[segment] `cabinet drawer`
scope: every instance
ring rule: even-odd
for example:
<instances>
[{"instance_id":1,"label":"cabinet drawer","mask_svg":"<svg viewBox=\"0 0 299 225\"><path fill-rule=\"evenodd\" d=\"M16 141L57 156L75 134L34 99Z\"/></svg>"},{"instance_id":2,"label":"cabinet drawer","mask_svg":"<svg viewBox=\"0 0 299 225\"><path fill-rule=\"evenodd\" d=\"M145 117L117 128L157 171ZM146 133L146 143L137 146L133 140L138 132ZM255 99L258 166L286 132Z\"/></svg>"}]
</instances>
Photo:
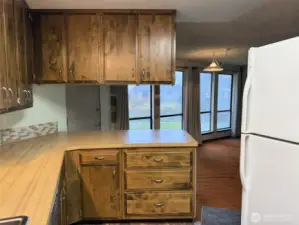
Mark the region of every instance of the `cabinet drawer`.
<instances>
[{"instance_id":1,"label":"cabinet drawer","mask_svg":"<svg viewBox=\"0 0 299 225\"><path fill-rule=\"evenodd\" d=\"M126 171L125 176L125 182L127 190L142 189L179 189L186 189L191 188L191 170L179 170L177 171Z\"/></svg>"},{"instance_id":2,"label":"cabinet drawer","mask_svg":"<svg viewBox=\"0 0 299 225\"><path fill-rule=\"evenodd\" d=\"M80 161L81 165L91 165L110 164L117 164L118 162L118 155L119 151L113 150L98 150L94 151L81 151L80 154Z\"/></svg>"},{"instance_id":3,"label":"cabinet drawer","mask_svg":"<svg viewBox=\"0 0 299 225\"><path fill-rule=\"evenodd\" d=\"M127 215L140 215L149 216L151 215L156 216L170 215L174 214L181 215L192 214L192 196L191 191L184 191L180 192L173 192L139 193L125 194L126 206L126 211Z\"/></svg>"},{"instance_id":4,"label":"cabinet drawer","mask_svg":"<svg viewBox=\"0 0 299 225\"><path fill-rule=\"evenodd\" d=\"M138 151L128 150L130 151L125 151L125 164L127 168L150 167L190 167L191 163L192 155L192 151L164 151L166 152L161 151L157 152L153 151Z\"/></svg>"}]
</instances>

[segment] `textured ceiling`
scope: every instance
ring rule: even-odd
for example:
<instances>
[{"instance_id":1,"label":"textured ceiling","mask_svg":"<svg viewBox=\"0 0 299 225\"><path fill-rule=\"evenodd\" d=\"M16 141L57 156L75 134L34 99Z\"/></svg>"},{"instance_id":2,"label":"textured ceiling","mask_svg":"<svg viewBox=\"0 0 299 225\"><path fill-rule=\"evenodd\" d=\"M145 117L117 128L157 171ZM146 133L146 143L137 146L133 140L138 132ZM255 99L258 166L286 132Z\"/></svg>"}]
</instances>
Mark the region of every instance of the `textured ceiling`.
<instances>
[{"instance_id":1,"label":"textured ceiling","mask_svg":"<svg viewBox=\"0 0 299 225\"><path fill-rule=\"evenodd\" d=\"M36 9L40 8L49 9L62 8L85 9L97 8L108 9L177 9L177 59L199 61L205 63L209 61L214 52L217 58L222 62L236 64L244 64L247 60L247 52L249 47L254 46L259 46L299 35L299 0L183 0L83 0L27 0L28 5L32 8Z\"/></svg>"}]
</instances>

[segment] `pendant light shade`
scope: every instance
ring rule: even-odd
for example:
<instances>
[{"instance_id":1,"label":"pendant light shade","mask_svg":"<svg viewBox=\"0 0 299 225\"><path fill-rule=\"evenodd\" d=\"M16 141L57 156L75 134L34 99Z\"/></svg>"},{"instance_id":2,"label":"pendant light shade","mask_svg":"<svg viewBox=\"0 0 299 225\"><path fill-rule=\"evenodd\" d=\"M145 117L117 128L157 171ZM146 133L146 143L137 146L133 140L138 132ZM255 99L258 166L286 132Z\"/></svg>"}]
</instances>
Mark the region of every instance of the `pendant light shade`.
<instances>
[{"instance_id":1,"label":"pendant light shade","mask_svg":"<svg viewBox=\"0 0 299 225\"><path fill-rule=\"evenodd\" d=\"M209 72L216 72L223 71L223 69L219 64L217 61L218 60L213 59L213 60L208 67L204 68L204 70L202 71Z\"/></svg>"}]
</instances>

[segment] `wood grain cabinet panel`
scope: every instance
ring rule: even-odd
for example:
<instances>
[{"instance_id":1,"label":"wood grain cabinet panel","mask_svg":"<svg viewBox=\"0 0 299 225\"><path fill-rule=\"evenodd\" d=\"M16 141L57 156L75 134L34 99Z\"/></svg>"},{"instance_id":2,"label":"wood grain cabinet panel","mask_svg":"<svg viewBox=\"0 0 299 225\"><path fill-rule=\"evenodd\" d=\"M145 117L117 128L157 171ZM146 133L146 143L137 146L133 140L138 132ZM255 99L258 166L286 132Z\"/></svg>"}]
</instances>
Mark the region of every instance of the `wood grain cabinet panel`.
<instances>
[{"instance_id":1,"label":"wood grain cabinet panel","mask_svg":"<svg viewBox=\"0 0 299 225\"><path fill-rule=\"evenodd\" d=\"M15 22L16 34L16 71L17 81L18 89L17 87L18 104L23 106L26 105L30 94L28 92L27 93L29 84L28 85L27 63L27 55L26 57L27 49L27 45L26 40L27 42L26 33L26 12L25 3L21 0L16 0L15 3L15 18L16 24Z\"/></svg>"},{"instance_id":2,"label":"wood grain cabinet panel","mask_svg":"<svg viewBox=\"0 0 299 225\"><path fill-rule=\"evenodd\" d=\"M67 39L68 49L68 62L69 66L68 71L68 81L73 82L98 82L99 70L100 69L99 62L99 47L100 49L98 34L99 25L98 18L97 14L75 14L73 15L67 15L67 33L68 41Z\"/></svg>"},{"instance_id":3,"label":"wood grain cabinet panel","mask_svg":"<svg viewBox=\"0 0 299 225\"><path fill-rule=\"evenodd\" d=\"M184 191L180 192L162 192L140 193L125 194L126 210L126 214L129 216L147 216L164 217L168 215L174 215L174 219L177 216L184 216L192 214L192 195L190 191Z\"/></svg>"},{"instance_id":4,"label":"wood grain cabinet panel","mask_svg":"<svg viewBox=\"0 0 299 225\"><path fill-rule=\"evenodd\" d=\"M32 73L29 75L27 70L28 66L28 53L31 49L28 44L32 39L32 35L27 34L27 28L31 25L27 19L28 9L24 1L25 0L1 0L0 3L0 52L0 107L0 113L31 107L33 103L28 101L32 96L31 86L28 84L31 81Z\"/></svg>"},{"instance_id":5,"label":"wood grain cabinet panel","mask_svg":"<svg viewBox=\"0 0 299 225\"><path fill-rule=\"evenodd\" d=\"M149 167L147 168L154 167L152 168L165 167L173 168L182 167L190 167L191 165L192 155L192 151L187 150L170 151L147 151L149 150L144 151L140 150L141 151L135 150L129 150L125 151L125 164L126 168L136 168Z\"/></svg>"},{"instance_id":6,"label":"wood grain cabinet panel","mask_svg":"<svg viewBox=\"0 0 299 225\"><path fill-rule=\"evenodd\" d=\"M83 219L90 219L113 218L117 218L120 216L119 181L119 174L117 166L81 166L82 188L83 214Z\"/></svg>"},{"instance_id":7,"label":"wood grain cabinet panel","mask_svg":"<svg viewBox=\"0 0 299 225\"><path fill-rule=\"evenodd\" d=\"M174 75L174 39L174 15L144 14L140 14L138 18L138 23L139 31L138 29L139 43L139 70L140 78L142 83L152 82L169 83L173 83Z\"/></svg>"},{"instance_id":8,"label":"wood grain cabinet panel","mask_svg":"<svg viewBox=\"0 0 299 225\"><path fill-rule=\"evenodd\" d=\"M104 76L105 82L114 82L135 83L137 82L136 69L136 57L137 21L137 15L131 14L103 14L103 25L104 47Z\"/></svg>"},{"instance_id":9,"label":"wood grain cabinet panel","mask_svg":"<svg viewBox=\"0 0 299 225\"><path fill-rule=\"evenodd\" d=\"M119 158L119 151L109 150L96 150L92 151L81 151L80 156L80 161L81 165L100 165L104 164L107 165L115 164L119 163L118 156Z\"/></svg>"},{"instance_id":10,"label":"wood grain cabinet panel","mask_svg":"<svg viewBox=\"0 0 299 225\"><path fill-rule=\"evenodd\" d=\"M34 53L33 32L33 18L31 13L28 8L25 11L25 20L26 24L25 28L26 36L26 71L27 75L26 79L27 85L25 85L25 90L23 90L23 94L26 95L22 98L24 99L25 97L25 103L28 107L32 107L33 105L33 94L32 87L34 72Z\"/></svg>"},{"instance_id":11,"label":"wood grain cabinet panel","mask_svg":"<svg viewBox=\"0 0 299 225\"><path fill-rule=\"evenodd\" d=\"M37 58L42 60L36 66L36 82L49 83L62 83L67 81L66 49L65 36L66 27L65 24L65 19L64 15L60 14L44 14L39 16L35 22L36 26L35 27L36 44L35 49L36 53L35 54Z\"/></svg>"},{"instance_id":12,"label":"wood grain cabinet panel","mask_svg":"<svg viewBox=\"0 0 299 225\"><path fill-rule=\"evenodd\" d=\"M7 71L6 78L6 87L7 89L6 94L8 97L8 108L16 107L18 106L17 99L17 81L18 75L17 77L16 56L16 27L14 14L15 12L15 1L7 0L3 0L3 11L4 27L3 27L5 43L5 53L6 73Z\"/></svg>"},{"instance_id":13,"label":"wood grain cabinet panel","mask_svg":"<svg viewBox=\"0 0 299 225\"><path fill-rule=\"evenodd\" d=\"M162 170L140 171L125 171L125 180L126 190L150 189L188 189L192 187L192 176L191 171L187 169L187 170L168 171Z\"/></svg>"},{"instance_id":14,"label":"wood grain cabinet panel","mask_svg":"<svg viewBox=\"0 0 299 225\"><path fill-rule=\"evenodd\" d=\"M7 92L5 91L7 88L7 79L6 62L5 41L4 26L5 26L4 22L4 17L2 16L4 12L4 0L0 0L0 16L1 14L0 21L0 67L0 112L5 111L7 108L8 107L7 102Z\"/></svg>"}]
</instances>

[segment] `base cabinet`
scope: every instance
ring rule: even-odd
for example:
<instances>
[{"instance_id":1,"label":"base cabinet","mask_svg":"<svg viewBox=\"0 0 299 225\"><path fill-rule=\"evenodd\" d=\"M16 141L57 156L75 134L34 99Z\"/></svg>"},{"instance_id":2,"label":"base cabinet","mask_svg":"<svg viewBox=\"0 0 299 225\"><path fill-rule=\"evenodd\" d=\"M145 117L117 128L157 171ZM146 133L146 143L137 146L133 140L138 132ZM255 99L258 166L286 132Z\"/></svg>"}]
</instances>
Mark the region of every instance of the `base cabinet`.
<instances>
[{"instance_id":1,"label":"base cabinet","mask_svg":"<svg viewBox=\"0 0 299 225\"><path fill-rule=\"evenodd\" d=\"M82 199L83 215L82 215L84 219L100 219L115 218L119 218L120 214L119 215L120 209L119 192L118 175L117 166L109 166L102 165L98 166L84 166L81 168L82 190Z\"/></svg>"},{"instance_id":2,"label":"base cabinet","mask_svg":"<svg viewBox=\"0 0 299 225\"><path fill-rule=\"evenodd\" d=\"M148 220L163 219L194 219L196 210L195 209L196 190L195 183L195 165L196 149L184 147L178 148L151 148L117 149L81 150L66 153L66 200L68 224L80 221L123 220L137 220L144 219Z\"/></svg>"}]
</instances>

